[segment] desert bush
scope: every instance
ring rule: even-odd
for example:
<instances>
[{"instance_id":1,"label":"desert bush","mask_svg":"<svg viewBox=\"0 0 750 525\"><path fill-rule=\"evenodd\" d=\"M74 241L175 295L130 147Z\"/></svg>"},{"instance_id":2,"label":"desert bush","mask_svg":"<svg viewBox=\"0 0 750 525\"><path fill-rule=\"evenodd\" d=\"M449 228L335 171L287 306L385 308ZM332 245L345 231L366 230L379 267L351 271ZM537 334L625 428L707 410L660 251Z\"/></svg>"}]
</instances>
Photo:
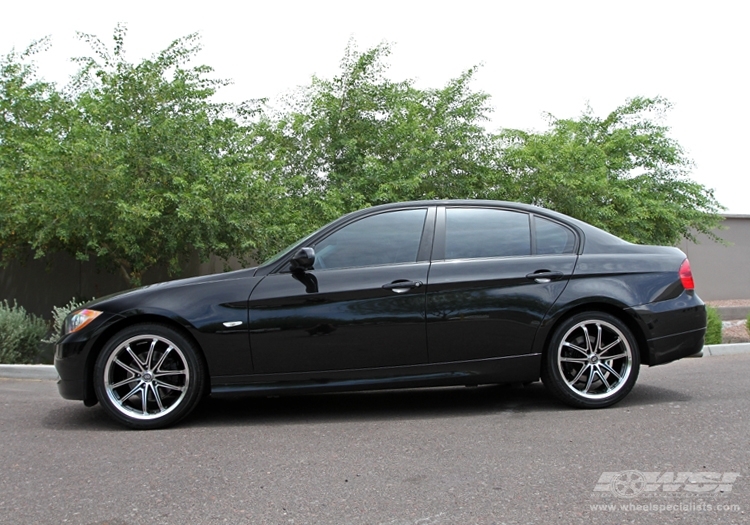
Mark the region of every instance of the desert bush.
<instances>
[{"instance_id":1,"label":"desert bush","mask_svg":"<svg viewBox=\"0 0 750 525\"><path fill-rule=\"evenodd\" d=\"M0 363L7 364L30 364L36 362L38 357L44 349L45 345L42 340L48 330L48 325L42 318L29 313L14 300L12 307L7 300L3 300L0 304Z\"/></svg>"},{"instance_id":2,"label":"desert bush","mask_svg":"<svg viewBox=\"0 0 750 525\"><path fill-rule=\"evenodd\" d=\"M69 313L79 308L85 304L87 300L76 301L75 299L71 299L65 306L59 307L53 307L52 312L52 329L49 336L42 341L45 343L54 344L62 337L64 320Z\"/></svg>"},{"instance_id":3,"label":"desert bush","mask_svg":"<svg viewBox=\"0 0 750 525\"><path fill-rule=\"evenodd\" d=\"M722 344L722 321L716 308L706 305L707 317L707 329L705 339L705 345Z\"/></svg>"}]
</instances>

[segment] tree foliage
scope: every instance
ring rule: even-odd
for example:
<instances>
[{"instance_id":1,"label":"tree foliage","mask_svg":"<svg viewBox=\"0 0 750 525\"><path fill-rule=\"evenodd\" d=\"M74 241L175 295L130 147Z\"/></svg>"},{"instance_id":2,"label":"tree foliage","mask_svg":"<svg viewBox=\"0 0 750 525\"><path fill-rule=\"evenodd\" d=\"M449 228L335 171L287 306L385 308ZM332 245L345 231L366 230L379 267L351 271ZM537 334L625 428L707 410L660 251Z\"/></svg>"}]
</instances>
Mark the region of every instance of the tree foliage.
<instances>
[{"instance_id":1,"label":"tree foliage","mask_svg":"<svg viewBox=\"0 0 750 525\"><path fill-rule=\"evenodd\" d=\"M516 199L553 209L588 222L634 242L654 244L676 244L683 236L693 240L696 232L711 235L722 219L716 214L722 209L713 196L712 191L687 178L692 164L676 141L669 136L669 128L659 123L670 104L663 98L633 98L602 119L588 110L577 119L557 119L550 116L550 129L542 134L508 129L500 135L504 143L502 161L512 180Z\"/></svg>"},{"instance_id":2,"label":"tree foliage","mask_svg":"<svg viewBox=\"0 0 750 525\"><path fill-rule=\"evenodd\" d=\"M133 65L124 56L124 28L117 27L112 53L98 38L82 35L90 44L95 56L77 59L81 67L66 98L47 96L52 116L63 124L52 140L55 144L35 157L38 164L36 171L20 166L3 172L3 179L18 186L4 194L3 230L15 231L15 238L3 242L3 251L27 242L39 257L56 250L66 250L82 260L94 254L101 261L120 270L130 283L138 284L144 271L155 265L167 265L176 272L182 259L195 249L206 258L211 252L223 257L248 255L254 248L253 229L263 212L257 209L265 197L263 179L256 176L249 159L243 107L211 102L211 98L222 82L207 78L211 68L185 66L198 50L195 34L178 40L159 54ZM22 100L35 101L35 84L26 81L27 93ZM23 81L24 70L16 68L12 80ZM47 120L30 127L45 130Z\"/></svg>"},{"instance_id":3,"label":"tree foliage","mask_svg":"<svg viewBox=\"0 0 750 525\"><path fill-rule=\"evenodd\" d=\"M261 259L336 216L365 206L401 200L444 198L489 198L530 202L577 217L635 242L670 244L697 232L711 234L721 219L712 192L687 178L692 164L662 122L669 105L665 99L633 98L603 119L586 110L578 119L550 119L549 129L539 133L517 130L487 131L491 108L488 94L471 89L477 68L470 68L440 88L418 88L413 80L392 80L387 74L388 44L360 52L350 43L334 79L315 78L277 105L216 103L213 96L226 82L211 78L211 67L190 65L200 47L196 34L181 38L150 58L133 64L125 57L125 29L117 26L111 49L93 35L80 35L90 46L92 55L76 59L80 69L69 86L61 90L37 77L32 56L48 44L41 40L22 54L11 52L0 63L0 263L12 260L30 248L37 257L64 250L83 260L90 257L119 270L129 283L137 285L149 267L166 265L175 273L188 253Z\"/></svg>"},{"instance_id":4,"label":"tree foliage","mask_svg":"<svg viewBox=\"0 0 750 525\"><path fill-rule=\"evenodd\" d=\"M314 78L311 85L294 93L282 109L266 113L256 129L265 156L274 161L269 172L295 196L307 201L323 220L366 206L401 200L477 196L488 184L496 180L494 140L483 126L489 115L488 95L472 91L470 85L475 69L470 69L440 89L418 89L411 80L393 81L387 77L385 59L391 51L385 43L361 53L350 44L341 63L341 73L331 80Z\"/></svg>"}]
</instances>

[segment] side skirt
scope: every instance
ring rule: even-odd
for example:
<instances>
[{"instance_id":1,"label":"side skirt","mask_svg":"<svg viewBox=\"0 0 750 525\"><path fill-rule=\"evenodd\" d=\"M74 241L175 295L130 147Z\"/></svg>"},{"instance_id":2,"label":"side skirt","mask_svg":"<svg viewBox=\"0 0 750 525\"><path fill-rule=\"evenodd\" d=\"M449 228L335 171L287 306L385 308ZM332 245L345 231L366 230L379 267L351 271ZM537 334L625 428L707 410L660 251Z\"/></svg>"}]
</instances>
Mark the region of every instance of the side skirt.
<instances>
[{"instance_id":1,"label":"side skirt","mask_svg":"<svg viewBox=\"0 0 750 525\"><path fill-rule=\"evenodd\" d=\"M367 390L486 384L535 381L540 377L541 354L470 361L396 367L302 373L212 377L211 395L217 397L316 393Z\"/></svg>"}]
</instances>

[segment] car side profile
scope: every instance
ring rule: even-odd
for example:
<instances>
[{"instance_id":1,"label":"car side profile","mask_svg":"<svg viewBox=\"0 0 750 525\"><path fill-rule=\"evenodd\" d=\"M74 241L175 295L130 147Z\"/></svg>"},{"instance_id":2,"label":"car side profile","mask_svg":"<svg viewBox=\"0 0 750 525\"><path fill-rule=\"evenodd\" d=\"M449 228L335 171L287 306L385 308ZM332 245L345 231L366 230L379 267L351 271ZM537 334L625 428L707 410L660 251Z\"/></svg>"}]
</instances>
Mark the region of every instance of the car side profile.
<instances>
[{"instance_id":1,"label":"car side profile","mask_svg":"<svg viewBox=\"0 0 750 525\"><path fill-rule=\"evenodd\" d=\"M573 407L600 408L618 403L633 389L641 365L657 366L701 351L706 327L705 305L696 293L688 260L678 248L635 245L573 218L531 205L494 201L437 201L388 204L354 212L334 221L255 268L151 285L97 300L67 316L64 335L55 346L60 395L92 405L99 402L110 416L126 426L141 429L165 427L187 416L204 396L293 394L357 390L542 381L555 397Z\"/></svg>"}]
</instances>

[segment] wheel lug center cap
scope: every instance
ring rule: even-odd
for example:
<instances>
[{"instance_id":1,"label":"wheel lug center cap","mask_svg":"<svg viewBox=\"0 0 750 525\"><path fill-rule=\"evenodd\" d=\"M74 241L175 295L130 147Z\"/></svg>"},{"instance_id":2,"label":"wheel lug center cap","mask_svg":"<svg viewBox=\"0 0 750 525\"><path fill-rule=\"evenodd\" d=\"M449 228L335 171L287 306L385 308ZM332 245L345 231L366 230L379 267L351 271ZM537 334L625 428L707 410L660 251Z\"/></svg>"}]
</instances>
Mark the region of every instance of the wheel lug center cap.
<instances>
[{"instance_id":1,"label":"wheel lug center cap","mask_svg":"<svg viewBox=\"0 0 750 525\"><path fill-rule=\"evenodd\" d=\"M590 363L595 364L599 361L599 359L597 355L591 355L589 359Z\"/></svg>"},{"instance_id":2,"label":"wheel lug center cap","mask_svg":"<svg viewBox=\"0 0 750 525\"><path fill-rule=\"evenodd\" d=\"M153 379L153 374L150 372L146 372L142 374L141 379L146 382L151 382Z\"/></svg>"}]
</instances>

